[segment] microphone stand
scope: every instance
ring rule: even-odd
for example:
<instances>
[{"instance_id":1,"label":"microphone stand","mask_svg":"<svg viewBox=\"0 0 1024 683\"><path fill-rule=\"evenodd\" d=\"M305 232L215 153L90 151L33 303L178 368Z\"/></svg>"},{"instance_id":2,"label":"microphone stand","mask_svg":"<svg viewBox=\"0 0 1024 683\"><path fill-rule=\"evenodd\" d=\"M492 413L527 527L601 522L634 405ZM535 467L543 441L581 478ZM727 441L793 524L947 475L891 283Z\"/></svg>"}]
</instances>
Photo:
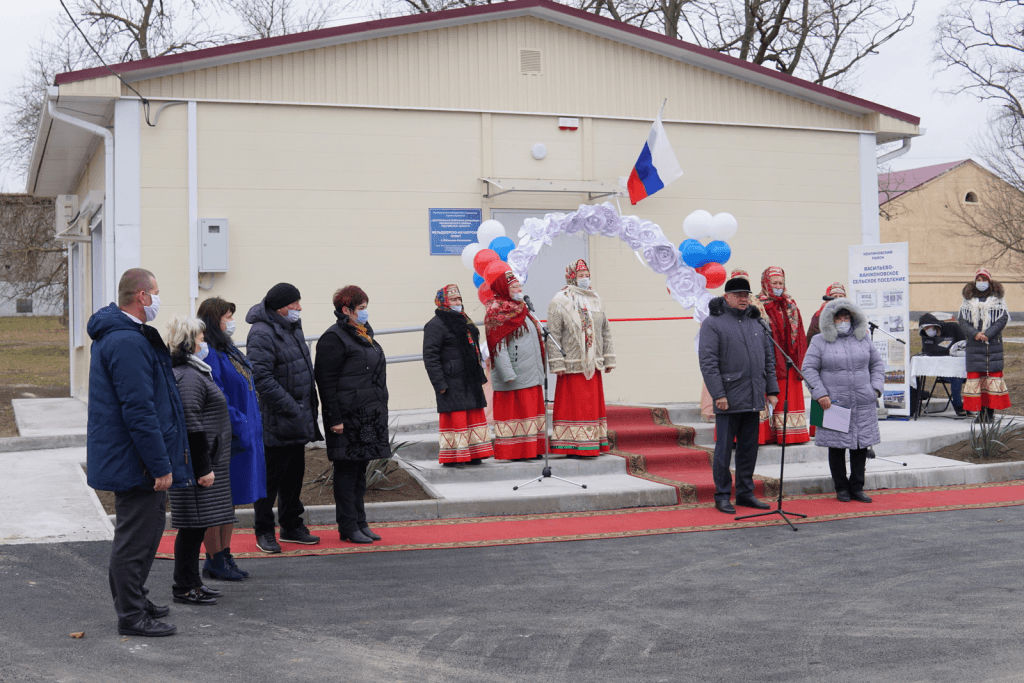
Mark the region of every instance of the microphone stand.
<instances>
[{"instance_id":1,"label":"microphone stand","mask_svg":"<svg viewBox=\"0 0 1024 683\"><path fill-rule=\"evenodd\" d=\"M786 515L807 518L806 514L791 512L782 509L786 439L786 435L788 423L788 408L790 391L787 386L786 396L783 402L784 408L780 466L779 491L776 509L766 512L734 517L738 520L778 514L791 527L794 532L798 531ZM786 360L786 377L788 382L789 369L794 369L803 381L806 382L804 375L769 332L768 337ZM799 390L802 391L802 383Z\"/></svg>"},{"instance_id":2,"label":"microphone stand","mask_svg":"<svg viewBox=\"0 0 1024 683\"><path fill-rule=\"evenodd\" d=\"M553 478L586 489L587 485L553 475L549 462L549 454L550 448L546 448L544 456L544 464L541 475L526 481L513 487L513 492L530 484L543 481L546 478ZM541 325L541 329L544 343L550 338L564 358L565 356L564 350L557 340L550 333L545 325ZM548 397L548 374L545 367L544 376L544 390L545 422L546 424L546 408ZM528 296L523 298L531 312L535 311L534 307Z\"/></svg>"},{"instance_id":3,"label":"microphone stand","mask_svg":"<svg viewBox=\"0 0 1024 683\"><path fill-rule=\"evenodd\" d=\"M918 419L921 407L923 387L921 379L915 378L915 385L917 398L913 407L913 414L915 422ZM875 330L879 330L884 334L902 344L906 345L906 341L893 335L871 321L868 321L872 343ZM911 369L907 366L907 373ZM883 399L883 409L884 407L884 396Z\"/></svg>"}]
</instances>

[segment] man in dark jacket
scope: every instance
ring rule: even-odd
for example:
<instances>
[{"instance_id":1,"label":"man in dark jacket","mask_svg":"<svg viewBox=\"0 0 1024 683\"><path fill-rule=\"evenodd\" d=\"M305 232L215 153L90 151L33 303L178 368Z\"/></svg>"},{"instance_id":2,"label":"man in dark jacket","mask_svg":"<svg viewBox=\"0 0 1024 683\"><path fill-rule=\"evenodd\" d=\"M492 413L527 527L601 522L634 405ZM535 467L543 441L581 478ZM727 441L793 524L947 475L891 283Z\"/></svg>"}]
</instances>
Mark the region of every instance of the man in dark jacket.
<instances>
[{"instance_id":1,"label":"man in dark jacket","mask_svg":"<svg viewBox=\"0 0 1024 683\"><path fill-rule=\"evenodd\" d=\"M92 488L115 492L116 523L108 575L118 621L118 630L121 635L166 636L176 633L176 626L154 620L168 615L169 607L155 605L148 599L145 584L164 530L166 489L192 486L183 409L171 368L171 357L157 330L143 323L154 320L159 308L159 288L152 272L139 268L126 270L118 285L118 302L97 311L90 319L86 330L92 339L89 384L87 455L88 483Z\"/></svg>"},{"instance_id":2,"label":"man in dark jacket","mask_svg":"<svg viewBox=\"0 0 1024 683\"><path fill-rule=\"evenodd\" d=\"M699 362L705 384L714 401L717 437L713 465L713 475L716 486L715 507L722 512L734 515L735 509L730 502L732 479L729 469L733 440L736 444L736 504L765 510L770 507L754 497L753 474L757 458L759 413L763 409L766 393L773 410L776 404L779 389L775 373L773 348L757 308L750 305L751 288L747 278L735 277L726 282L724 298L714 298L709 305L710 315L701 326L699 345Z\"/></svg>"},{"instance_id":3,"label":"man in dark jacket","mask_svg":"<svg viewBox=\"0 0 1024 683\"><path fill-rule=\"evenodd\" d=\"M967 338L957 321L941 322L936 316L930 313L924 313L919 320L920 333L922 340L922 354L926 356L948 356L952 345ZM963 410L962 389L964 378L943 378L948 382L951 393L951 401L957 416L967 416L967 412ZM914 400L913 405L918 405Z\"/></svg>"},{"instance_id":4,"label":"man in dark jacket","mask_svg":"<svg viewBox=\"0 0 1024 683\"><path fill-rule=\"evenodd\" d=\"M314 384L313 366L300 321L300 292L289 283L279 283L270 289L264 299L249 310L245 321L251 325L248 335L246 352L253 369L253 377L261 409L266 463L267 497L254 502L254 528L258 547L265 553L281 553L281 548L275 537L274 502L278 500L278 523L281 528L280 541L316 545L321 539L310 534L302 519L304 509L300 497L305 468L305 444L323 439L317 422L318 402Z\"/></svg>"}]
</instances>

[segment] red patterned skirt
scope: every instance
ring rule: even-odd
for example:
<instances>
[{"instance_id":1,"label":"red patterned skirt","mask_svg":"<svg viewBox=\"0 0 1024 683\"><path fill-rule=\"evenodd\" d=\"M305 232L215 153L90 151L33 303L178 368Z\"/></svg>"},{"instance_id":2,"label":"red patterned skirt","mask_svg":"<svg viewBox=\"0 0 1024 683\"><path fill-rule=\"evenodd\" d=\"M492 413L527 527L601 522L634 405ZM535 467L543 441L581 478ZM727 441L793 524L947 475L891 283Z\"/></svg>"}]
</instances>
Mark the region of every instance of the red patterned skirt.
<instances>
[{"instance_id":1,"label":"red patterned skirt","mask_svg":"<svg viewBox=\"0 0 1024 683\"><path fill-rule=\"evenodd\" d=\"M553 416L551 452L557 454L585 456L597 456L610 450L607 434L606 410L601 373L598 369L588 381L582 373L564 373L557 378Z\"/></svg>"},{"instance_id":2,"label":"red patterned skirt","mask_svg":"<svg viewBox=\"0 0 1024 683\"><path fill-rule=\"evenodd\" d=\"M506 460L534 458L546 452L546 439L545 410L542 387L538 386L512 391L494 391L494 428L495 432L494 455L497 460Z\"/></svg>"},{"instance_id":3,"label":"red patterned skirt","mask_svg":"<svg viewBox=\"0 0 1024 683\"><path fill-rule=\"evenodd\" d=\"M777 404L771 420L771 427L772 443L782 443L783 422L784 414L784 403L788 395L789 399L788 412L788 421L785 440L787 444L804 443L810 441L810 433L806 416L802 381L794 368L790 368L786 383L780 383L780 391Z\"/></svg>"},{"instance_id":4,"label":"red patterned skirt","mask_svg":"<svg viewBox=\"0 0 1024 683\"><path fill-rule=\"evenodd\" d=\"M493 457L494 453L488 430L487 420L484 409L439 413L439 463L449 463L466 462Z\"/></svg>"},{"instance_id":5,"label":"red patterned skirt","mask_svg":"<svg viewBox=\"0 0 1024 683\"><path fill-rule=\"evenodd\" d=\"M967 372L967 379L962 388L963 406L964 410L972 412L978 412L983 408L989 408L995 410L1003 410L1012 406L1002 372L981 373Z\"/></svg>"}]
</instances>

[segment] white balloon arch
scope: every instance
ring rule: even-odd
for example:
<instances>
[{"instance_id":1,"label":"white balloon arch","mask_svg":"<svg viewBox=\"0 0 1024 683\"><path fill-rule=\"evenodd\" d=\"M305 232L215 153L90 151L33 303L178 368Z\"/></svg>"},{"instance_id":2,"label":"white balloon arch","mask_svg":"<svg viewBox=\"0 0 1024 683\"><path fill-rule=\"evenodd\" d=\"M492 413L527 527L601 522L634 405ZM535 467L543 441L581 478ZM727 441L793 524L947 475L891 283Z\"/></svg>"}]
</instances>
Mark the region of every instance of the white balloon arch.
<instances>
[{"instance_id":1,"label":"white balloon arch","mask_svg":"<svg viewBox=\"0 0 1024 683\"><path fill-rule=\"evenodd\" d=\"M577 211L567 214L548 214L541 218L528 218L519 230L519 246L508 254L507 262L517 277L525 282L531 264L544 245L551 245L553 238L560 234L574 234L582 231L588 234L617 237L628 245L654 272L666 276L666 283L672 297L685 309L693 309L696 320L701 323L708 317L708 305L714 296L706 289L706 278L694 269L682 263L678 249L665 235L657 224L632 216L620 216L610 201L597 205L582 204Z\"/></svg>"}]
</instances>

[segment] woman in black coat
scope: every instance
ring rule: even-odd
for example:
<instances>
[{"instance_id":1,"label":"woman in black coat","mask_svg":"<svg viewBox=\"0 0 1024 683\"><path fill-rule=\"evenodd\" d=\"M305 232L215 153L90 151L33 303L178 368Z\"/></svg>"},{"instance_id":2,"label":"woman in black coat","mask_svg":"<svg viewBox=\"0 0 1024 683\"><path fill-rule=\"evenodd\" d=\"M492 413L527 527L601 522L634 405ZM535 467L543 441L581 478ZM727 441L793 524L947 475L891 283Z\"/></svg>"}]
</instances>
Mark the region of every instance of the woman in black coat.
<instances>
[{"instance_id":1,"label":"woman in black coat","mask_svg":"<svg viewBox=\"0 0 1024 683\"><path fill-rule=\"evenodd\" d=\"M333 299L337 321L318 340L314 371L321 402L326 435L328 458L334 463L333 486L340 539L358 543L370 543L381 538L368 527L363 502L366 489L366 471L369 461L391 458L388 423L388 392L386 384L386 357L380 345L374 341L372 329L368 323L368 297L360 287L350 285L337 291Z\"/></svg>"},{"instance_id":2,"label":"woman in black coat","mask_svg":"<svg viewBox=\"0 0 1024 683\"><path fill-rule=\"evenodd\" d=\"M483 368L479 344L479 329L464 312L462 297L457 285L450 284L437 291L435 317L424 326L423 353L424 366L435 391L439 420L439 461L443 466L456 467L464 463L478 465L486 458L494 456L484 411L487 404L482 386L488 382Z\"/></svg>"},{"instance_id":3,"label":"woman in black coat","mask_svg":"<svg viewBox=\"0 0 1024 683\"><path fill-rule=\"evenodd\" d=\"M981 422L992 422L994 410L1004 410L1012 406L1003 376L1003 349L1002 332L1009 319L1008 311L1004 298L1004 287L992 278L989 270L983 267L977 270L974 281L967 284L963 290L963 302L958 315L958 322L966 337L966 360L967 380L963 388L963 406L966 411L979 413L977 420Z\"/></svg>"}]
</instances>

